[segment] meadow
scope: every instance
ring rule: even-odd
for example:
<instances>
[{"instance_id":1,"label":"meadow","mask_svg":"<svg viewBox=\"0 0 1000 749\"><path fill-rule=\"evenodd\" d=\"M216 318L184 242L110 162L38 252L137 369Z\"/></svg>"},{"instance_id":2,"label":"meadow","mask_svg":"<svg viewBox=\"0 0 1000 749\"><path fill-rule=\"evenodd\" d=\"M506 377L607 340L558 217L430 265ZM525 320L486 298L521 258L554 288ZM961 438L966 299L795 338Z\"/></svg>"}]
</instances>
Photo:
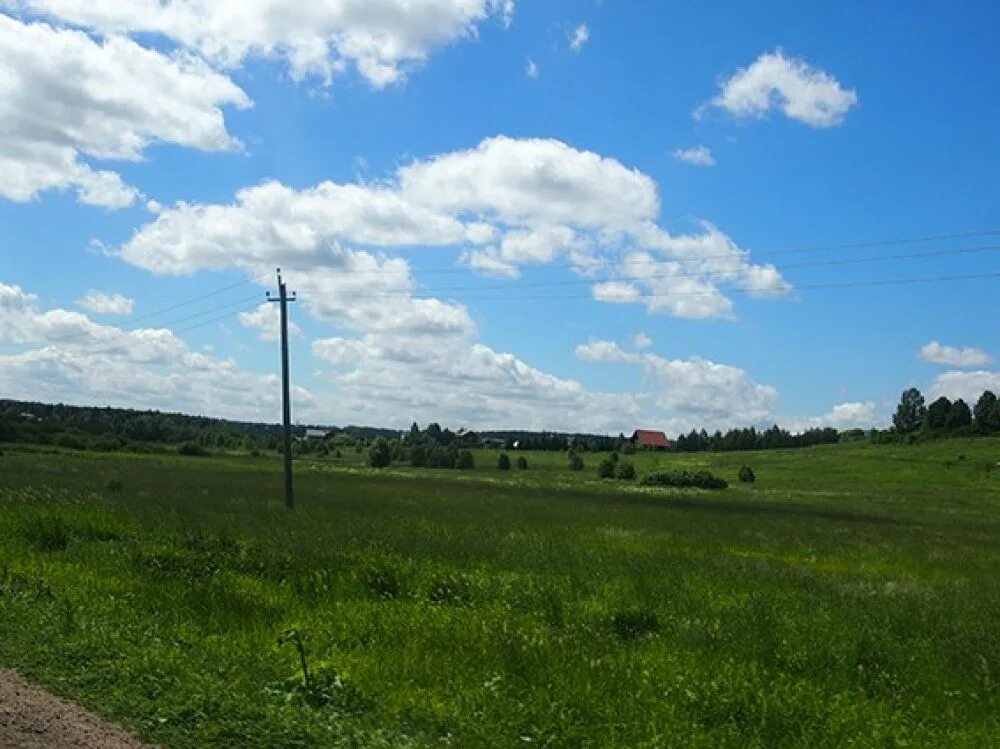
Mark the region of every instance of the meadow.
<instances>
[{"instance_id":1,"label":"meadow","mask_svg":"<svg viewBox=\"0 0 1000 749\"><path fill-rule=\"evenodd\" d=\"M659 468L708 468L731 483L725 491L654 489L596 479L597 455L587 454L584 472L568 471L565 453L530 453L528 470L497 471L497 451L477 451L475 471L364 467L360 455L297 463L297 508L283 507L279 460L235 454L210 458L101 454L7 445L0 459L0 667L6 665L167 747L457 746L686 747L1000 746L1000 439L955 439L910 446L842 445L762 453L633 456L640 474ZM735 480L744 462L757 472L755 485Z\"/></svg>"}]
</instances>

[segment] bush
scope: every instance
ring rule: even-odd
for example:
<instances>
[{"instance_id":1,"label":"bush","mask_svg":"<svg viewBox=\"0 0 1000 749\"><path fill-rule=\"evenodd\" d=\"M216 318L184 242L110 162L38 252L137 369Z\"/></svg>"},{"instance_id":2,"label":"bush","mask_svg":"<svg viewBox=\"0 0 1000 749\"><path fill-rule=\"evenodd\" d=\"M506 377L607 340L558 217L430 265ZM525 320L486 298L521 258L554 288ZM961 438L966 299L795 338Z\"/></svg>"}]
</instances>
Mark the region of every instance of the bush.
<instances>
[{"instance_id":1,"label":"bush","mask_svg":"<svg viewBox=\"0 0 1000 749\"><path fill-rule=\"evenodd\" d=\"M635 454L636 450L635 445L631 442L626 442L622 449L622 453L626 455L631 455Z\"/></svg>"},{"instance_id":2,"label":"bush","mask_svg":"<svg viewBox=\"0 0 1000 749\"><path fill-rule=\"evenodd\" d=\"M511 467L511 463L509 458L506 453L501 453L499 456L497 466L499 470L509 470Z\"/></svg>"},{"instance_id":3,"label":"bush","mask_svg":"<svg viewBox=\"0 0 1000 749\"><path fill-rule=\"evenodd\" d=\"M87 445L83 440L73 435L67 434L60 435L56 441L56 445L59 447L76 450L87 450Z\"/></svg>"},{"instance_id":4,"label":"bush","mask_svg":"<svg viewBox=\"0 0 1000 749\"><path fill-rule=\"evenodd\" d=\"M120 494L123 490L123 485L121 481L117 479L112 479L107 482L105 487L108 493L115 494Z\"/></svg>"},{"instance_id":5,"label":"bush","mask_svg":"<svg viewBox=\"0 0 1000 749\"><path fill-rule=\"evenodd\" d=\"M655 472L644 476L640 483L643 486L648 486L652 487L659 486L683 488L725 489L729 486L726 481L706 471L691 471L682 470L678 471Z\"/></svg>"},{"instance_id":6,"label":"bush","mask_svg":"<svg viewBox=\"0 0 1000 749\"><path fill-rule=\"evenodd\" d=\"M628 462L620 462L615 468L614 473L614 477L620 480L633 481L636 477L636 471L633 465Z\"/></svg>"},{"instance_id":7,"label":"bush","mask_svg":"<svg viewBox=\"0 0 1000 749\"><path fill-rule=\"evenodd\" d=\"M615 462L609 458L606 458L599 463L597 470L597 474L600 479L610 479L614 477L615 469Z\"/></svg>"},{"instance_id":8,"label":"bush","mask_svg":"<svg viewBox=\"0 0 1000 749\"><path fill-rule=\"evenodd\" d=\"M585 466L582 456L577 453L571 453L569 460L569 469L575 471L580 471L584 470Z\"/></svg>"},{"instance_id":9,"label":"bush","mask_svg":"<svg viewBox=\"0 0 1000 749\"><path fill-rule=\"evenodd\" d=\"M207 451L201 446L196 443L190 442L185 442L178 447L177 451L178 455L197 457L203 457L208 455Z\"/></svg>"},{"instance_id":10,"label":"bush","mask_svg":"<svg viewBox=\"0 0 1000 749\"><path fill-rule=\"evenodd\" d=\"M528 463L526 458L522 456L519 456L516 461L516 465L517 469L522 470L528 470Z\"/></svg>"},{"instance_id":11,"label":"bush","mask_svg":"<svg viewBox=\"0 0 1000 749\"><path fill-rule=\"evenodd\" d=\"M740 470L738 476L741 483L755 483L755 474L751 467L747 465L743 465Z\"/></svg>"},{"instance_id":12,"label":"bush","mask_svg":"<svg viewBox=\"0 0 1000 749\"><path fill-rule=\"evenodd\" d=\"M380 437L375 439L372 445L369 449L368 458L369 465L374 468L383 468L390 465L392 458L390 448L387 441L384 438Z\"/></svg>"},{"instance_id":13,"label":"bush","mask_svg":"<svg viewBox=\"0 0 1000 749\"><path fill-rule=\"evenodd\" d=\"M57 516L42 516L33 517L26 522L22 529L22 536L36 549L43 552L65 551L69 543L69 530L63 520Z\"/></svg>"},{"instance_id":14,"label":"bush","mask_svg":"<svg viewBox=\"0 0 1000 749\"><path fill-rule=\"evenodd\" d=\"M620 459L620 455L617 451L613 451L608 458L613 464L617 465Z\"/></svg>"},{"instance_id":15,"label":"bush","mask_svg":"<svg viewBox=\"0 0 1000 749\"><path fill-rule=\"evenodd\" d=\"M474 458L472 452L464 448L463 450L459 451L456 462L456 468L462 470L469 470L474 469Z\"/></svg>"}]
</instances>

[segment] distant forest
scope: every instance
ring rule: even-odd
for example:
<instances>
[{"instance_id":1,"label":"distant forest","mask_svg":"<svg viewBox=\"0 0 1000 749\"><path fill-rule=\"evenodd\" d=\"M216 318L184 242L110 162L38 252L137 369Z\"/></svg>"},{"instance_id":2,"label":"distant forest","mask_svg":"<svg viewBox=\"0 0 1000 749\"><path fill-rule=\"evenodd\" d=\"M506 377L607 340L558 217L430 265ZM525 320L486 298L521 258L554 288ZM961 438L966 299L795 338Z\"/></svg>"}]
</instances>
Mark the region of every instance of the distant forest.
<instances>
[{"instance_id":1,"label":"distant forest","mask_svg":"<svg viewBox=\"0 0 1000 749\"><path fill-rule=\"evenodd\" d=\"M79 450L157 452L173 447L193 454L213 450L278 451L281 445L281 425L235 421L176 413L105 407L70 406L0 399L0 442L19 442L54 445ZM754 427L717 431L694 430L674 438L672 450L680 452L760 450L803 447L847 441L891 442L979 434L1000 434L1000 404L992 392L985 392L972 409L960 400L953 402L941 397L927 407L920 392L912 388L904 393L890 429L876 430L817 428L794 434L776 425L763 430ZM497 430L477 432L461 429L456 432L432 422L423 429L414 423L408 431L356 426L295 426L295 436L301 438L297 451L303 454L328 454L331 448L353 446L361 450L380 437L404 447L420 443L459 448L492 447L507 449L589 452L631 451L633 447L624 433L615 436L580 433ZM323 436L306 440L307 430L318 430Z\"/></svg>"}]
</instances>

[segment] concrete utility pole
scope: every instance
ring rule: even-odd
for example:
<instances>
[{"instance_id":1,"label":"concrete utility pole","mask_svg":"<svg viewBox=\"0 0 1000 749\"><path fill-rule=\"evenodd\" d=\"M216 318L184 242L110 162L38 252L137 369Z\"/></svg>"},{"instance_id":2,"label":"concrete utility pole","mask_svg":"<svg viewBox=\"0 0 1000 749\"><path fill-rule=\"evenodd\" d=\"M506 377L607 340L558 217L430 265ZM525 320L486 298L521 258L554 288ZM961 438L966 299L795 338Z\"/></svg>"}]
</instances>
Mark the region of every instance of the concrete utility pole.
<instances>
[{"instance_id":1,"label":"concrete utility pole","mask_svg":"<svg viewBox=\"0 0 1000 749\"><path fill-rule=\"evenodd\" d=\"M287 302L296 302L297 295L294 291L290 297L287 293L286 286L282 279L281 268L277 268L278 298L272 298L269 290L267 294L268 301L280 303L281 350L282 362L282 392L285 496L285 503L290 510L294 504L292 461L291 415L289 369Z\"/></svg>"}]
</instances>

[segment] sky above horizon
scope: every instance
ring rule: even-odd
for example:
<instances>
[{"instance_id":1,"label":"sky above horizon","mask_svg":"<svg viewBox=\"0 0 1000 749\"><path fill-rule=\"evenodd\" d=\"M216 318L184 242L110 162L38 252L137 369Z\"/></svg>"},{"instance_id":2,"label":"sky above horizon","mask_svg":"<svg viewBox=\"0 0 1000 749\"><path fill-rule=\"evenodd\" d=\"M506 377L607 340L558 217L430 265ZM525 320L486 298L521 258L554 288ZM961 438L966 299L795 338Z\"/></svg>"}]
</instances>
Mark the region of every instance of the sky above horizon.
<instances>
[{"instance_id":1,"label":"sky above horizon","mask_svg":"<svg viewBox=\"0 0 1000 749\"><path fill-rule=\"evenodd\" d=\"M987 388L999 392L996 297L1000 282L1000 98L999 5L983 2L944 4L658 3L624 0L548 3L507 0L243 0L0 0L0 397L171 410L272 423L280 418L276 305L264 301L279 266L299 300L291 306L294 420L301 423L400 427L433 421L456 428L518 428L617 433L643 427L682 431L753 425L868 427L886 424L904 388L973 401Z\"/></svg>"}]
</instances>

